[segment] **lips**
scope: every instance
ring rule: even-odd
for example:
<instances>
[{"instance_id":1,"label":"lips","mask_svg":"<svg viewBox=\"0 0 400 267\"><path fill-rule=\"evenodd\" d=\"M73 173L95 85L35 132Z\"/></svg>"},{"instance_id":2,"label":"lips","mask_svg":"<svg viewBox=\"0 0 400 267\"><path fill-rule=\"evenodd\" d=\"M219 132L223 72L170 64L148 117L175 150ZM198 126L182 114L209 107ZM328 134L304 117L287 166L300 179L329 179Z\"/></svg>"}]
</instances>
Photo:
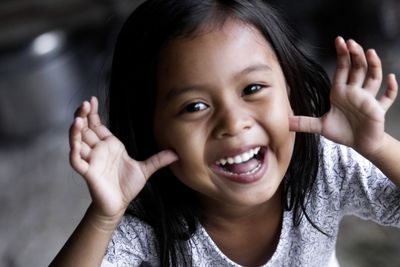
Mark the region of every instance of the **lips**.
<instances>
[{"instance_id":1,"label":"lips","mask_svg":"<svg viewBox=\"0 0 400 267\"><path fill-rule=\"evenodd\" d=\"M228 179L235 182L242 183L249 183L254 182L262 177L266 169L267 157L267 147L254 147L242 153L236 155L223 158L219 159L212 167L213 171L218 175Z\"/></svg>"}]
</instances>

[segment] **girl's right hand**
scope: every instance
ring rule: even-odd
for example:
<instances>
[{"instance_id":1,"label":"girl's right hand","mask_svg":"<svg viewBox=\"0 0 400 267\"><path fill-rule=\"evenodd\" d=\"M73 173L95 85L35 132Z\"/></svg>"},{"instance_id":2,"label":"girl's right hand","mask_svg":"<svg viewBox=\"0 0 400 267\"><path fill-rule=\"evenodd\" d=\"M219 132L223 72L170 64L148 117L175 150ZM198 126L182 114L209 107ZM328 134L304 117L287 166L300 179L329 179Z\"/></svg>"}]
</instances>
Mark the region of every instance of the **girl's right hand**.
<instances>
[{"instance_id":1,"label":"girl's right hand","mask_svg":"<svg viewBox=\"0 0 400 267\"><path fill-rule=\"evenodd\" d=\"M93 203L92 206L98 215L106 219L120 219L131 201L135 198L144 186L148 178L157 170L170 164L178 159L177 155L170 150L164 150L144 161L140 162L130 158L123 144L101 123L98 111L98 102L96 97L92 97L90 102L85 101L75 112L75 119L70 129L70 162L72 166L86 180Z\"/></svg>"}]
</instances>

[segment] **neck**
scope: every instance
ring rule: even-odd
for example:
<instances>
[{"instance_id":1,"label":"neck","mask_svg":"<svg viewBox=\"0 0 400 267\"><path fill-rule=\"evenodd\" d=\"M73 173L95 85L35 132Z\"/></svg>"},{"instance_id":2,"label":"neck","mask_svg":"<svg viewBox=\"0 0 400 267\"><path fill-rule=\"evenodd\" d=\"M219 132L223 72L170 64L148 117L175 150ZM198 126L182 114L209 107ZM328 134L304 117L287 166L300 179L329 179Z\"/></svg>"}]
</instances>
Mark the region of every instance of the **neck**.
<instances>
[{"instance_id":1,"label":"neck","mask_svg":"<svg viewBox=\"0 0 400 267\"><path fill-rule=\"evenodd\" d=\"M235 262L245 266L258 266L267 262L275 251L279 240L282 222L283 207L282 202L283 193L281 189L276 192L273 198L259 205L250 207L239 207L213 203L206 205L207 208L203 216L202 224L214 242L225 255Z\"/></svg>"},{"instance_id":2,"label":"neck","mask_svg":"<svg viewBox=\"0 0 400 267\"><path fill-rule=\"evenodd\" d=\"M255 223L253 222L269 220L273 217L281 216L283 209L282 201L283 197L283 189L280 187L272 198L265 202L254 206L243 206L231 205L214 200L206 199L201 199L203 215L201 220L205 227L210 226L218 226L222 227L230 225L237 225L246 224L250 222Z\"/></svg>"}]
</instances>

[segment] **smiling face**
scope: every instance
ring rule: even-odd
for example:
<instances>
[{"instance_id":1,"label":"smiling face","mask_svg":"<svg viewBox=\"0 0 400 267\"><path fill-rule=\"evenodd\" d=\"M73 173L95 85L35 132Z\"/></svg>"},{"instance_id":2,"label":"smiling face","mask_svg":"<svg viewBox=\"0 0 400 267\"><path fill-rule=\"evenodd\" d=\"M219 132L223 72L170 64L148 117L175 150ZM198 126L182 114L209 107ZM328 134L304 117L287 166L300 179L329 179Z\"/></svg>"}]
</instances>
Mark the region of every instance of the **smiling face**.
<instances>
[{"instance_id":1,"label":"smiling face","mask_svg":"<svg viewBox=\"0 0 400 267\"><path fill-rule=\"evenodd\" d=\"M157 92L154 127L156 140L161 147L174 149L179 157L179 161L171 165L172 172L185 184L199 193L204 203L223 203L232 206L249 207L265 203L273 197L279 187L288 167L292 153L294 141L294 133L290 132L288 120L292 112L288 98L286 82L279 64L271 47L257 30L240 22L228 21L222 27L201 33L193 38L184 38L172 40L162 52L158 71Z\"/></svg>"}]
</instances>

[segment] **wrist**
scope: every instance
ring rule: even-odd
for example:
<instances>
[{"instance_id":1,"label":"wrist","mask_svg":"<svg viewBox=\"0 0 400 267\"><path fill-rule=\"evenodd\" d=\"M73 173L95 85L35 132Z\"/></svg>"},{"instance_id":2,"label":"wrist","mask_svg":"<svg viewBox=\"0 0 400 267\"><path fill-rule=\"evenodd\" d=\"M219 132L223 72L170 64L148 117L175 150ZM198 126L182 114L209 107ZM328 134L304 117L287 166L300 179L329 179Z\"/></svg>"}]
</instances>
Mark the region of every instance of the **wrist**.
<instances>
[{"instance_id":1,"label":"wrist","mask_svg":"<svg viewBox=\"0 0 400 267\"><path fill-rule=\"evenodd\" d=\"M361 153L364 157L376 165L384 158L384 154L386 150L387 152L387 146L389 142L390 137L391 136L386 133L385 132L381 139L380 144L379 146L376 146L376 148L368 153Z\"/></svg>"},{"instance_id":2,"label":"wrist","mask_svg":"<svg viewBox=\"0 0 400 267\"><path fill-rule=\"evenodd\" d=\"M98 230L104 232L113 232L116 227L117 227L123 216L125 211L123 210L120 212L112 216L106 216L99 211L95 205L92 202L88 208L88 209L86 214L92 226L96 228Z\"/></svg>"}]
</instances>

